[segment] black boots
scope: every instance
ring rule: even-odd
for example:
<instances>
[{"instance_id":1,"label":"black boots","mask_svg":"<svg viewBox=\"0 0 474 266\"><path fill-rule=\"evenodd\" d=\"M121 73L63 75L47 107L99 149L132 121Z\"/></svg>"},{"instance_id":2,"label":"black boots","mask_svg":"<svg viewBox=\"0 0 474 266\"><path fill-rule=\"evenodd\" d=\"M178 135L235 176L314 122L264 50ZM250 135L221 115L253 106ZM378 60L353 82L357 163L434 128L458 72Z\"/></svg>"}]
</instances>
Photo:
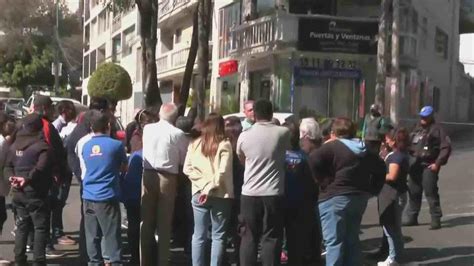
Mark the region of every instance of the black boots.
<instances>
[{"instance_id":1,"label":"black boots","mask_svg":"<svg viewBox=\"0 0 474 266\"><path fill-rule=\"evenodd\" d=\"M441 222L439 217L432 217L430 228L430 230L437 230L441 228Z\"/></svg>"},{"instance_id":2,"label":"black boots","mask_svg":"<svg viewBox=\"0 0 474 266\"><path fill-rule=\"evenodd\" d=\"M405 226L417 226L419 225L418 221L416 217L406 217L408 218L404 221L403 221L402 225Z\"/></svg>"}]
</instances>

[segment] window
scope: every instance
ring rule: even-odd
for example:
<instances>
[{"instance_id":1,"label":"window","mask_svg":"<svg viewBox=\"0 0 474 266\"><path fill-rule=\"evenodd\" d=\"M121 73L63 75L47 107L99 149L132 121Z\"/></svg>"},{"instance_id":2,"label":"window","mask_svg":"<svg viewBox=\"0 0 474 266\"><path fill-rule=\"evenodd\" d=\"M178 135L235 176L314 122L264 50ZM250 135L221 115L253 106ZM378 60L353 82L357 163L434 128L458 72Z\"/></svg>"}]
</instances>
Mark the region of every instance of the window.
<instances>
[{"instance_id":1,"label":"window","mask_svg":"<svg viewBox=\"0 0 474 266\"><path fill-rule=\"evenodd\" d=\"M427 46L428 30L428 19L425 17L423 17L422 28L422 34L423 34L422 38L422 42L423 48L426 48Z\"/></svg>"},{"instance_id":2,"label":"window","mask_svg":"<svg viewBox=\"0 0 474 266\"><path fill-rule=\"evenodd\" d=\"M84 51L87 52L89 50L90 46L90 25L88 25L90 24L86 25L85 29L84 42L85 42L84 45Z\"/></svg>"},{"instance_id":3,"label":"window","mask_svg":"<svg viewBox=\"0 0 474 266\"><path fill-rule=\"evenodd\" d=\"M124 57L130 55L132 52L132 48L135 37L135 26L132 26L123 32L123 42L122 57Z\"/></svg>"},{"instance_id":4,"label":"window","mask_svg":"<svg viewBox=\"0 0 474 266\"><path fill-rule=\"evenodd\" d=\"M112 61L115 63L119 63L120 61L120 55L122 51L121 35L119 33L117 36L112 39Z\"/></svg>"},{"instance_id":5,"label":"window","mask_svg":"<svg viewBox=\"0 0 474 266\"><path fill-rule=\"evenodd\" d=\"M440 109L440 96L441 98L440 88L436 87L433 87L433 108L437 113Z\"/></svg>"},{"instance_id":6,"label":"window","mask_svg":"<svg viewBox=\"0 0 474 266\"><path fill-rule=\"evenodd\" d=\"M99 65L105 61L106 57L106 48L105 44L103 45L97 49L97 65Z\"/></svg>"},{"instance_id":7,"label":"window","mask_svg":"<svg viewBox=\"0 0 474 266\"><path fill-rule=\"evenodd\" d=\"M96 61L96 50L95 50L91 52L90 57L90 75L92 75L94 71L95 71L97 66Z\"/></svg>"},{"instance_id":8,"label":"window","mask_svg":"<svg viewBox=\"0 0 474 266\"><path fill-rule=\"evenodd\" d=\"M142 66L142 51L140 46L137 50L136 58L137 56L136 65L136 81L139 82L141 81L142 77L142 70L141 72Z\"/></svg>"},{"instance_id":9,"label":"window","mask_svg":"<svg viewBox=\"0 0 474 266\"><path fill-rule=\"evenodd\" d=\"M437 54L443 58L446 59L448 58L448 36L445 32L438 28L436 28L436 33L434 42L435 44L435 50L436 54Z\"/></svg>"},{"instance_id":10,"label":"window","mask_svg":"<svg viewBox=\"0 0 474 266\"><path fill-rule=\"evenodd\" d=\"M91 23L90 34L90 36L92 40L96 38L97 34L97 18L94 18Z\"/></svg>"},{"instance_id":11,"label":"window","mask_svg":"<svg viewBox=\"0 0 474 266\"><path fill-rule=\"evenodd\" d=\"M229 56L229 51L231 47L231 30L240 24L241 17L240 3L234 3L219 10L219 58L224 58Z\"/></svg>"},{"instance_id":12,"label":"window","mask_svg":"<svg viewBox=\"0 0 474 266\"><path fill-rule=\"evenodd\" d=\"M176 29L175 34L175 43L177 44L181 42L182 36L182 29Z\"/></svg>"},{"instance_id":13,"label":"window","mask_svg":"<svg viewBox=\"0 0 474 266\"><path fill-rule=\"evenodd\" d=\"M107 29L107 10L105 9L99 14L98 19L98 30L99 34L105 32Z\"/></svg>"},{"instance_id":14,"label":"window","mask_svg":"<svg viewBox=\"0 0 474 266\"><path fill-rule=\"evenodd\" d=\"M83 79L85 79L89 77L89 55L85 55L87 56L84 56L83 63Z\"/></svg>"},{"instance_id":15,"label":"window","mask_svg":"<svg viewBox=\"0 0 474 266\"><path fill-rule=\"evenodd\" d=\"M322 14L331 15L335 14L335 5L336 1L326 0L295 0L290 2L289 10L290 8L290 13L301 14ZM358 2L367 2L359 0Z\"/></svg>"}]
</instances>

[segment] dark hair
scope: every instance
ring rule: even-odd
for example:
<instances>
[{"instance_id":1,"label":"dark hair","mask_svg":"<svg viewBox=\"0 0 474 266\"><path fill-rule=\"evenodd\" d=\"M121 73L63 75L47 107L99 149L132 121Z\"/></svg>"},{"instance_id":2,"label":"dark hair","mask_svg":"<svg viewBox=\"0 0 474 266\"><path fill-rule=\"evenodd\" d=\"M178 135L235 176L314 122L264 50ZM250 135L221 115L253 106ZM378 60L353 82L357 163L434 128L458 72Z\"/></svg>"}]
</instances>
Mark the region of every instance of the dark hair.
<instances>
[{"instance_id":1,"label":"dark hair","mask_svg":"<svg viewBox=\"0 0 474 266\"><path fill-rule=\"evenodd\" d=\"M410 138L409 131L404 128L399 128L397 129L393 129L389 131L386 135L386 137L387 137L395 142L395 148L400 151L405 152L409 149L411 143Z\"/></svg>"},{"instance_id":2,"label":"dark hair","mask_svg":"<svg viewBox=\"0 0 474 266\"><path fill-rule=\"evenodd\" d=\"M92 119L91 127L93 132L96 133L106 133L110 126L111 118L111 116L107 114L103 113L101 115Z\"/></svg>"},{"instance_id":3,"label":"dark hair","mask_svg":"<svg viewBox=\"0 0 474 266\"><path fill-rule=\"evenodd\" d=\"M320 126L321 132L323 139L325 139L329 138L332 130L332 126L334 121L333 119L328 119L321 123Z\"/></svg>"},{"instance_id":4,"label":"dark hair","mask_svg":"<svg viewBox=\"0 0 474 266\"><path fill-rule=\"evenodd\" d=\"M57 105L57 110L59 114L61 114L66 111L69 110L73 110L75 113L75 107L73 102L68 100L61 100Z\"/></svg>"},{"instance_id":5,"label":"dark hair","mask_svg":"<svg viewBox=\"0 0 474 266\"><path fill-rule=\"evenodd\" d=\"M332 125L332 131L338 138L351 139L355 137L357 132L355 124L348 118L344 117L340 117L335 119Z\"/></svg>"},{"instance_id":6,"label":"dark hair","mask_svg":"<svg viewBox=\"0 0 474 266\"><path fill-rule=\"evenodd\" d=\"M107 99L100 97L92 97L90 100L89 109L92 110L96 110L103 111L108 110L109 106L109 103Z\"/></svg>"},{"instance_id":7,"label":"dark hair","mask_svg":"<svg viewBox=\"0 0 474 266\"><path fill-rule=\"evenodd\" d=\"M193 122L191 118L183 116L179 116L176 122L176 127L180 129L186 134L190 134L192 130L193 126Z\"/></svg>"},{"instance_id":8,"label":"dark hair","mask_svg":"<svg viewBox=\"0 0 474 266\"><path fill-rule=\"evenodd\" d=\"M155 121L154 117L152 113L145 109L143 109L139 111L136 116L136 120L139 129L143 129L144 126Z\"/></svg>"},{"instance_id":9,"label":"dark hair","mask_svg":"<svg viewBox=\"0 0 474 266\"><path fill-rule=\"evenodd\" d=\"M225 139L225 126L223 117L215 113L211 113L208 117L203 123L201 130L201 134L202 146L201 150L204 156L211 158L215 156L217 152L220 142Z\"/></svg>"},{"instance_id":10,"label":"dark hair","mask_svg":"<svg viewBox=\"0 0 474 266\"><path fill-rule=\"evenodd\" d=\"M7 114L4 113L6 112L0 111L0 126L2 126L7 122L9 118Z\"/></svg>"},{"instance_id":11,"label":"dark hair","mask_svg":"<svg viewBox=\"0 0 474 266\"><path fill-rule=\"evenodd\" d=\"M240 135L242 131L242 127L240 119L236 116L230 116L225 119L225 132L226 136L231 142L234 148L235 148L238 138Z\"/></svg>"},{"instance_id":12,"label":"dark hair","mask_svg":"<svg viewBox=\"0 0 474 266\"><path fill-rule=\"evenodd\" d=\"M299 126L297 122L295 121L289 120L284 123L284 126L288 128L290 132L290 139L291 149L294 150L298 150L300 147L300 143Z\"/></svg>"},{"instance_id":13,"label":"dark hair","mask_svg":"<svg viewBox=\"0 0 474 266\"><path fill-rule=\"evenodd\" d=\"M260 120L271 121L273 116L273 107L272 103L268 100L264 99L260 99L255 102L254 107L254 112L255 118L256 120Z\"/></svg>"}]
</instances>

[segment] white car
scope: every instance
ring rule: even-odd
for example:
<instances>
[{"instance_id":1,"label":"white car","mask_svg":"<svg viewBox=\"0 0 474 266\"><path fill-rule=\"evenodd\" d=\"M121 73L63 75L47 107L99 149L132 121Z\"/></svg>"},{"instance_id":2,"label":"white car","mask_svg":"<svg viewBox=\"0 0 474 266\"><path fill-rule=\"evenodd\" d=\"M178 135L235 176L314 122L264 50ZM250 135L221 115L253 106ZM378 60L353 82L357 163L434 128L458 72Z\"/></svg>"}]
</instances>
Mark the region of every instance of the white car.
<instances>
[{"instance_id":1,"label":"white car","mask_svg":"<svg viewBox=\"0 0 474 266\"><path fill-rule=\"evenodd\" d=\"M294 114L290 113L274 113L273 116L274 118L278 119L281 125L282 125L288 120L292 120L296 118ZM239 118L242 122L245 118L245 114L241 113L232 113L234 114L230 114L223 116L225 120L228 117L235 116Z\"/></svg>"},{"instance_id":2,"label":"white car","mask_svg":"<svg viewBox=\"0 0 474 266\"><path fill-rule=\"evenodd\" d=\"M78 101L74 99L69 98L55 97L50 96L51 99L54 107L61 101L66 100L73 102L74 105L77 113L88 110L88 107L82 104ZM30 113L33 102L36 95L33 94L23 106L23 110L24 109L26 113Z\"/></svg>"}]
</instances>

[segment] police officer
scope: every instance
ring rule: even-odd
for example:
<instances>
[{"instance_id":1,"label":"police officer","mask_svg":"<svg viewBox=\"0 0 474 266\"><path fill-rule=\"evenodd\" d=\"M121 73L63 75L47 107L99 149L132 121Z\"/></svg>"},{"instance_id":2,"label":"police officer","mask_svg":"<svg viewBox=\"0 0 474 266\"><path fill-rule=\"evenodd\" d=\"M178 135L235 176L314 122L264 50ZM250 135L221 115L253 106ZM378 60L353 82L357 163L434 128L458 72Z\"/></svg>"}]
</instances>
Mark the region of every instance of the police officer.
<instances>
[{"instance_id":1,"label":"police officer","mask_svg":"<svg viewBox=\"0 0 474 266\"><path fill-rule=\"evenodd\" d=\"M388 124L385 119L381 114L382 110L381 106L378 104L373 104L370 108L370 113L366 115L363 126L362 137L365 143L366 147L368 151L374 154L379 154L382 142L384 138L385 133L387 132Z\"/></svg>"},{"instance_id":2,"label":"police officer","mask_svg":"<svg viewBox=\"0 0 474 266\"><path fill-rule=\"evenodd\" d=\"M431 230L436 230L442 227L440 221L442 214L437 184L441 167L447 163L451 152L451 146L449 138L441 126L435 122L433 106L424 106L420 112L420 121L411 135L412 145L411 149L412 159L410 170L410 177L408 181L409 193L409 205L406 212L406 219L403 224L405 226L414 226L419 224L417 218L421 207L422 195L424 189L426 198L429 204L431 217Z\"/></svg>"}]
</instances>

